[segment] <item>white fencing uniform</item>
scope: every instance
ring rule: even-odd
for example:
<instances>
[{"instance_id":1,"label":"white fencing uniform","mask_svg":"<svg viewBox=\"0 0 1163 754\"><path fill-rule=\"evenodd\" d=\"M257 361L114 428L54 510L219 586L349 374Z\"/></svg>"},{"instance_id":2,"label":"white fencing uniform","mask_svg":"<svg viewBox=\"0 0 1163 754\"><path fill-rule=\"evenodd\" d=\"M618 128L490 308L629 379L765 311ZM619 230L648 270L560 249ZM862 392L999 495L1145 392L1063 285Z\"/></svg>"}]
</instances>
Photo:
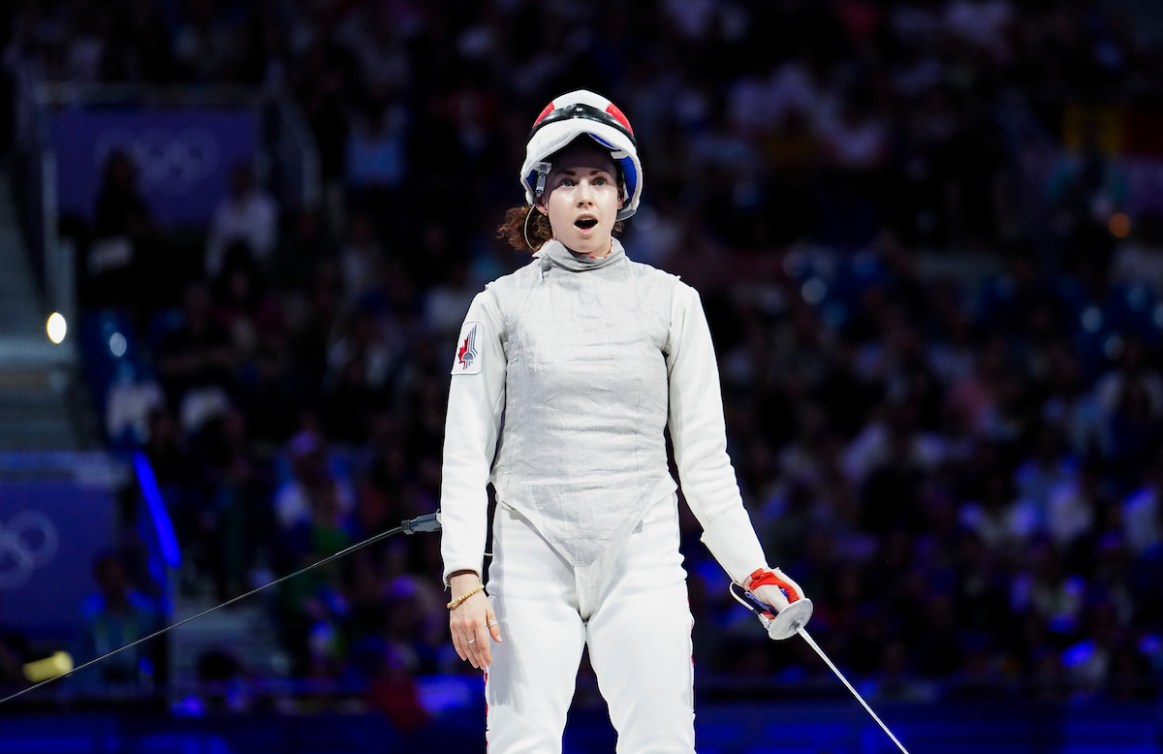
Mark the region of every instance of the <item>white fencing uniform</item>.
<instances>
[{"instance_id":1,"label":"white fencing uniform","mask_svg":"<svg viewBox=\"0 0 1163 754\"><path fill-rule=\"evenodd\" d=\"M619 738L618 752L693 752L690 615L681 560L675 484L668 471L664 431L668 425L684 496L704 530L702 539L733 580L745 586L751 573L767 563L743 504L727 453L720 386L711 338L697 292L674 276L629 260L616 239L610 254L601 260L575 256L556 241L547 242L529 265L490 284L472 303L458 340L446 423L441 501L445 579L460 569L481 572L487 527L487 483L493 482L498 502L488 588L505 641L492 647L494 662L487 675L489 754L558 751L583 645L587 647Z\"/></svg>"}]
</instances>

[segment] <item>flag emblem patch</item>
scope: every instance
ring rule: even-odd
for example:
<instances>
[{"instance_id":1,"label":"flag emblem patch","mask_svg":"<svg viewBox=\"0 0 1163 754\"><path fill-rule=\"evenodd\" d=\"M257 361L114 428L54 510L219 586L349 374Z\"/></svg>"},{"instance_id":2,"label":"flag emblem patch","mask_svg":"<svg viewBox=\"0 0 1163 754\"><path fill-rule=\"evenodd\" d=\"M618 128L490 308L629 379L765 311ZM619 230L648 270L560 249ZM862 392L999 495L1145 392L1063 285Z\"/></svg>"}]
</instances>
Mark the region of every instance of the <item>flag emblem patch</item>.
<instances>
[{"instance_id":1,"label":"flag emblem patch","mask_svg":"<svg viewBox=\"0 0 1163 754\"><path fill-rule=\"evenodd\" d=\"M458 337L454 363L451 374L475 374L481 371L481 362L478 347L478 337L483 333L483 325L479 322L465 322Z\"/></svg>"}]
</instances>

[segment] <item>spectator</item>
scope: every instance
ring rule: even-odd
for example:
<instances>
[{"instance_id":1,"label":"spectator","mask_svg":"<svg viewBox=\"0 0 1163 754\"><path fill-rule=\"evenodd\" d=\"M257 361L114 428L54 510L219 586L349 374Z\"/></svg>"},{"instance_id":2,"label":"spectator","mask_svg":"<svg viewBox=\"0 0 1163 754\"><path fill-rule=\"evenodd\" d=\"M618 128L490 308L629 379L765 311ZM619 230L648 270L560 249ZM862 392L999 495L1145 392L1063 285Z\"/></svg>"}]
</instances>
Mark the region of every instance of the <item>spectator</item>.
<instances>
[{"instance_id":1,"label":"spectator","mask_svg":"<svg viewBox=\"0 0 1163 754\"><path fill-rule=\"evenodd\" d=\"M321 511L329 516L347 517L355 509L355 497L348 480L337 478L330 466L331 461L325 441L314 430L304 429L289 440L287 450L291 476L279 486L275 493L274 508L276 522L282 531L290 531L312 520L312 511L319 507L320 498L325 498L329 501L333 498L337 510L333 512L325 506Z\"/></svg>"},{"instance_id":2,"label":"spectator","mask_svg":"<svg viewBox=\"0 0 1163 754\"><path fill-rule=\"evenodd\" d=\"M1132 483L1137 469L1144 468L1153 458L1163 436L1160 421L1163 416L1163 377L1147 362L1144 344L1138 338L1129 338L1123 347L1117 364L1097 381L1095 391L1101 412L1102 427L1106 440L1104 447L1108 449L1112 473L1124 484Z\"/></svg>"},{"instance_id":3,"label":"spectator","mask_svg":"<svg viewBox=\"0 0 1163 754\"><path fill-rule=\"evenodd\" d=\"M228 332L214 320L210 293L205 283L193 282L185 286L180 317L176 325L162 336L158 349L160 375L167 389L170 404L178 407L179 417L183 430L192 433L209 417L225 411L229 404L229 391L233 384L236 355Z\"/></svg>"},{"instance_id":4,"label":"spectator","mask_svg":"<svg viewBox=\"0 0 1163 754\"><path fill-rule=\"evenodd\" d=\"M156 234L152 213L139 190L137 182L137 165L129 152L122 148L114 148L105 155L97 197L90 242L85 262L86 285L84 289L89 306L124 306L132 308L140 304L152 305L156 302L145 285L151 254L156 253L154 246Z\"/></svg>"},{"instance_id":5,"label":"spectator","mask_svg":"<svg viewBox=\"0 0 1163 754\"><path fill-rule=\"evenodd\" d=\"M309 571L288 581L281 587L278 616L286 629L283 635L285 645L300 676L329 679L339 678L343 671L346 642L345 626L350 614L350 608L341 588L341 572L348 564L335 562ZM358 533L353 520L340 501L338 484L332 479L325 479L311 489L306 516L297 519L277 534L278 559L287 573L312 565L356 542Z\"/></svg>"},{"instance_id":6,"label":"spectator","mask_svg":"<svg viewBox=\"0 0 1163 754\"><path fill-rule=\"evenodd\" d=\"M288 92L303 112L320 159L325 199L308 207L279 206L240 165L211 226L160 228L135 180L135 152L109 151L82 262L82 307L125 306L149 335L140 366L166 395L123 382L110 402L111 436L150 457L187 553L184 588L237 590L250 556L281 544L286 568L322 551L301 542L323 504L360 528L327 531L330 544L435 508L446 378L447 323L460 320L464 290L519 263L499 250L486 219L510 200L517 117L553 91L598 84L630 107L642 147L689 159L647 157L655 189L635 220L633 247L702 288L724 380L728 433L747 504L818 601L819 638L860 668L883 675L883 695L977 694L982 684L1019 681L1046 701L1139 685L1163 617L1158 456L1161 444L1159 191L1131 153L1139 95L1163 76L1162 57L1140 36L1120 33L1114 10L1092 3L949 0L887 3L682 3L639 4L578 20L571 5L514 0L461 16L404 3L281 3L267 16L213 2L110 4L65 0L17 5L4 54L14 143L32 144L31 94L41 81L261 83L267 93ZM354 573L329 572L295 601L297 673L350 674L357 632L343 600L373 612L388 598L368 584L410 584L427 600L436 538L414 538L377 552ZM415 711L413 673L444 667L439 659L412 661L430 647L425 602L395 628L397 649L377 654L394 710ZM754 629L724 596L699 544L684 540L696 614ZM759 643L708 656L708 670L796 672L799 659L777 667ZM867 600L874 588L852 574L882 568L894 591L933 611L902 622L899 599ZM1106 92L1123 103L1121 129L1071 103L1082 92ZM185 244L209 279L176 281ZM565 41L553 51L506 43L549 31ZM904 652L919 625L943 633L915 655ZM1114 611L1113 626L1090 620L1077 601ZM265 526L273 542L238 553ZM578 82L576 57L600 61ZM285 170L272 150L271 176Z\"/></svg>"},{"instance_id":7,"label":"spectator","mask_svg":"<svg viewBox=\"0 0 1163 754\"><path fill-rule=\"evenodd\" d=\"M408 114L402 103L388 96L383 101L373 100L357 116L350 118L352 126L348 141L344 171L344 182L347 192L346 207L374 218L377 238L384 239L396 238L402 231L405 223L409 218L408 207L409 196L405 190L405 177L407 172Z\"/></svg>"},{"instance_id":8,"label":"spectator","mask_svg":"<svg viewBox=\"0 0 1163 754\"><path fill-rule=\"evenodd\" d=\"M1132 234L1126 239L1117 245L1112 263L1111 282L1115 284L1131 285L1145 285L1149 287L1156 301L1163 300L1163 215L1152 213L1145 213L1140 217L1135 219Z\"/></svg>"},{"instance_id":9,"label":"spectator","mask_svg":"<svg viewBox=\"0 0 1163 754\"><path fill-rule=\"evenodd\" d=\"M348 218L347 236L339 253L342 272L345 311L351 311L361 305L368 305L379 301L382 296L380 286L384 276L385 252L377 237L371 215L374 210L363 211L353 208Z\"/></svg>"},{"instance_id":10,"label":"spectator","mask_svg":"<svg viewBox=\"0 0 1163 754\"><path fill-rule=\"evenodd\" d=\"M1132 554L1139 556L1163 545L1163 527L1160 522L1163 521L1163 452L1159 452L1149 470L1143 474L1143 484L1126 496L1122 503L1122 517L1126 538Z\"/></svg>"},{"instance_id":11,"label":"spectator","mask_svg":"<svg viewBox=\"0 0 1163 754\"><path fill-rule=\"evenodd\" d=\"M278 241L277 233L279 210L274 198L259 186L253 166L246 162L240 162L232 168L228 193L217 203L209 226L205 257L205 272L209 280L215 280L222 274L228 262L228 252L249 258L250 262L260 267L268 264Z\"/></svg>"},{"instance_id":12,"label":"spectator","mask_svg":"<svg viewBox=\"0 0 1163 754\"><path fill-rule=\"evenodd\" d=\"M157 607L130 583L125 565L118 554L110 552L98 556L94 561L92 573L98 588L81 603L74 655L79 665L125 646L160 629L162 616ZM75 675L75 683L95 691L118 692L150 690L164 670L159 664L161 643L147 643L121 651L89 670Z\"/></svg>"},{"instance_id":13,"label":"spectator","mask_svg":"<svg viewBox=\"0 0 1163 754\"><path fill-rule=\"evenodd\" d=\"M30 658L30 649L27 638L18 633L6 630L0 637L0 686L7 687L24 683L23 666Z\"/></svg>"},{"instance_id":14,"label":"spectator","mask_svg":"<svg viewBox=\"0 0 1163 754\"><path fill-rule=\"evenodd\" d=\"M141 447L150 437L149 423L150 414L165 403L165 395L159 383L147 374L143 374L128 360L122 360L118 365L113 382L110 384L106 398L105 428L107 439L116 446L127 447Z\"/></svg>"}]
</instances>

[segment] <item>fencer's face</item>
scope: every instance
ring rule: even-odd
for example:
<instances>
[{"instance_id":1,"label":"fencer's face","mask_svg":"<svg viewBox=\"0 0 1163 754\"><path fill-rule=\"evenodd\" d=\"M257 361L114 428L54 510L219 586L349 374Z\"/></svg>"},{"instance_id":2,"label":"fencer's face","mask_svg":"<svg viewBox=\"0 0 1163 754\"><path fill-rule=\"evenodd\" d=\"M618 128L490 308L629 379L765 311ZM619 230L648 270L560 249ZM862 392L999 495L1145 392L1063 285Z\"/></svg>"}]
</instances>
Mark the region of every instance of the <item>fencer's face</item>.
<instances>
[{"instance_id":1,"label":"fencer's face","mask_svg":"<svg viewBox=\"0 0 1163 754\"><path fill-rule=\"evenodd\" d=\"M548 216L554 238L575 253L598 257L606 256L611 248L612 233L621 199L616 177L616 166L608 153L594 145L579 140L553 158L553 165L546 182L546 190L536 207Z\"/></svg>"}]
</instances>

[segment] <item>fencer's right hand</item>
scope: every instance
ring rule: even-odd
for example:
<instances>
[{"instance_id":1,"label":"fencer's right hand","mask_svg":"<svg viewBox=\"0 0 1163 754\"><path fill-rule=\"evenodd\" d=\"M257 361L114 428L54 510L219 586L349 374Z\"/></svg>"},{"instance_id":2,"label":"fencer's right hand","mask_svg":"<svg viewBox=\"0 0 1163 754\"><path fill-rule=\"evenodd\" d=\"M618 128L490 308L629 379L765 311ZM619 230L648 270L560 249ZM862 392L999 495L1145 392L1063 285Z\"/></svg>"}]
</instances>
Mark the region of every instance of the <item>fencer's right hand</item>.
<instances>
[{"instance_id":1,"label":"fencer's right hand","mask_svg":"<svg viewBox=\"0 0 1163 754\"><path fill-rule=\"evenodd\" d=\"M813 611L812 601L805 596L802 587L779 569L760 569L751 574L748 590L757 600L776 609L775 618L762 621L772 639L781 640L795 634L796 630L806 625L810 619Z\"/></svg>"},{"instance_id":2,"label":"fencer's right hand","mask_svg":"<svg viewBox=\"0 0 1163 754\"><path fill-rule=\"evenodd\" d=\"M487 669L492 662L489 639L498 643L502 641L501 630L491 603L483 591L478 591L450 611L450 631L457 654L461 659L470 662L475 669ZM474 571L453 574L450 579L450 593L455 597L468 593L480 585L480 579Z\"/></svg>"},{"instance_id":3,"label":"fencer's right hand","mask_svg":"<svg viewBox=\"0 0 1163 754\"><path fill-rule=\"evenodd\" d=\"M778 568L769 570L763 569L758 570L752 574L748 590L763 602L774 607L780 613L791 604L805 597L803 590L799 585Z\"/></svg>"}]
</instances>

